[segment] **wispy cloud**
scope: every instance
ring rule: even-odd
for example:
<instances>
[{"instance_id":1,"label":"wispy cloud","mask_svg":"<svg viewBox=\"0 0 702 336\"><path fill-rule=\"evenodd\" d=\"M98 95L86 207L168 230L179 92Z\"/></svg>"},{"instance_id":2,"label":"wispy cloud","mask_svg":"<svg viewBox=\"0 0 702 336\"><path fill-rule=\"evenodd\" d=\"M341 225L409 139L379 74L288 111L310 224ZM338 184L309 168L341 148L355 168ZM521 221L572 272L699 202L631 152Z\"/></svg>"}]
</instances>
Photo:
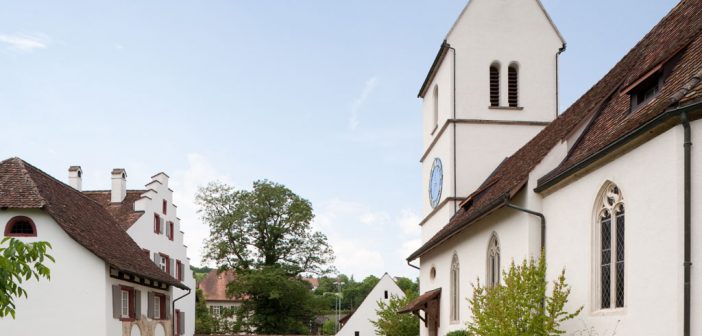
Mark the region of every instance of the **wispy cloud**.
<instances>
[{"instance_id":1,"label":"wispy cloud","mask_svg":"<svg viewBox=\"0 0 702 336\"><path fill-rule=\"evenodd\" d=\"M47 35L43 34L0 34L0 43L4 44L6 48L14 51L23 52L31 52L40 49L46 49L49 43L49 39Z\"/></svg>"},{"instance_id":2,"label":"wispy cloud","mask_svg":"<svg viewBox=\"0 0 702 336\"><path fill-rule=\"evenodd\" d=\"M356 130L360 123L359 118L359 114L360 110L365 103L368 98L378 85L378 80L377 76L373 76L365 82L364 88L360 95L356 98L351 106L351 115L349 121L349 128L352 130Z\"/></svg>"}]
</instances>

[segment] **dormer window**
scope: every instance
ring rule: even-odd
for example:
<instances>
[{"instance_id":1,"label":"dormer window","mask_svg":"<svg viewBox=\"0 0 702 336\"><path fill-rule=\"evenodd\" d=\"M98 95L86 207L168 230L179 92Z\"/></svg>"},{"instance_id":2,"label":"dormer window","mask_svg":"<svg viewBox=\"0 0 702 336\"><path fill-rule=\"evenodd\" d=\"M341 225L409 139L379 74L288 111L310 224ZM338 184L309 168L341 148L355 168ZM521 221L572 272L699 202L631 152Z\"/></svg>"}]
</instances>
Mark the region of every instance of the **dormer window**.
<instances>
[{"instance_id":1,"label":"dormer window","mask_svg":"<svg viewBox=\"0 0 702 336\"><path fill-rule=\"evenodd\" d=\"M4 236L11 237L36 237L37 235L36 227L34 223L30 218L22 216L13 217L6 225L4 232Z\"/></svg>"},{"instance_id":2,"label":"dormer window","mask_svg":"<svg viewBox=\"0 0 702 336\"><path fill-rule=\"evenodd\" d=\"M661 90L667 79L680 59L683 52L679 52L678 54L654 67L622 91L630 95L630 111L632 112L637 110L653 99Z\"/></svg>"}]
</instances>

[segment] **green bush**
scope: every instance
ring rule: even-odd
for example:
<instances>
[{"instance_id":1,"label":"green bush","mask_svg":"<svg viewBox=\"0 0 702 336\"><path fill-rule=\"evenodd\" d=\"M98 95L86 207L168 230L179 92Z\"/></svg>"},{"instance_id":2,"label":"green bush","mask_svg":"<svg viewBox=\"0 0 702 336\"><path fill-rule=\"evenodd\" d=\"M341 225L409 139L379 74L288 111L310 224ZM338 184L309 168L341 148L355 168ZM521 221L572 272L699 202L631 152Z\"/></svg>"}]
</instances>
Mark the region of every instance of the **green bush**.
<instances>
[{"instance_id":1,"label":"green bush","mask_svg":"<svg viewBox=\"0 0 702 336\"><path fill-rule=\"evenodd\" d=\"M469 336L469 335L466 331L462 330L455 330L457 331L452 331L446 334L446 336Z\"/></svg>"}]
</instances>

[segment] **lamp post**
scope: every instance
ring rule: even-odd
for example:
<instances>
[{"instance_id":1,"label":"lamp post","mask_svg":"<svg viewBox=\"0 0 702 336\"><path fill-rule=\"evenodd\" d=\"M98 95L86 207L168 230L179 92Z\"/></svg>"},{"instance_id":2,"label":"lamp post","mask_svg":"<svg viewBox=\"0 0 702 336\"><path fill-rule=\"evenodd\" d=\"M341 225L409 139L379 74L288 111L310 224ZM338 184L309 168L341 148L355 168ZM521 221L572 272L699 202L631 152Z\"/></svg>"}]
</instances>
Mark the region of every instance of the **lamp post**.
<instances>
[{"instance_id":1,"label":"lamp post","mask_svg":"<svg viewBox=\"0 0 702 336\"><path fill-rule=\"evenodd\" d=\"M340 328L340 319L341 299L342 299L341 286L345 284L346 283L341 281L338 277L336 283L337 287L337 291L336 295L337 299L336 305L337 311L336 326L336 330L337 334Z\"/></svg>"}]
</instances>

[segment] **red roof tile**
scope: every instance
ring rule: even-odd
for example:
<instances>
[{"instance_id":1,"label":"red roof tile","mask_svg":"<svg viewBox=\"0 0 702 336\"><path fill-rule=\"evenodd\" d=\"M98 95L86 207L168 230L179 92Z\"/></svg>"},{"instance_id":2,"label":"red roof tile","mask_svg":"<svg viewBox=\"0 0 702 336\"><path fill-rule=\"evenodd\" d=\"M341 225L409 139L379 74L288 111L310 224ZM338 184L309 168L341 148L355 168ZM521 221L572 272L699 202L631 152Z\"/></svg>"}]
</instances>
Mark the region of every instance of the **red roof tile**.
<instances>
[{"instance_id":1,"label":"red roof tile","mask_svg":"<svg viewBox=\"0 0 702 336\"><path fill-rule=\"evenodd\" d=\"M97 203L80 192L57 180L35 167L18 158L13 158L0 162L0 207L11 208L40 208L50 215L70 237L117 270L157 281L181 288L187 289L187 287L160 269L144 254L142 250L109 214Z\"/></svg>"},{"instance_id":2,"label":"red roof tile","mask_svg":"<svg viewBox=\"0 0 702 336\"><path fill-rule=\"evenodd\" d=\"M501 207L526 184L530 173L559 141L564 140L579 125L591 118L591 123L559 167L544 177L556 176L586 159L594 153L665 112L670 107L680 102L677 93L697 78L702 67L702 0L683 0L606 75L568 109L513 155L505 160L482 185L482 189L470 196L471 202L469 207L460 209L447 224L407 259L414 260L444 241L457 234L491 212ZM620 92L623 88L636 81L644 74L682 49L682 58L664 85L658 96L641 109L629 114L629 95ZM702 90L698 83L684 94L686 101L695 101L702 97Z\"/></svg>"},{"instance_id":3,"label":"red roof tile","mask_svg":"<svg viewBox=\"0 0 702 336\"><path fill-rule=\"evenodd\" d=\"M228 297L226 293L228 284L236 279L236 273L232 270L220 273L216 270L213 270L208 273L198 285L198 286L202 291L207 301L240 301L237 299Z\"/></svg>"},{"instance_id":4,"label":"red roof tile","mask_svg":"<svg viewBox=\"0 0 702 336\"><path fill-rule=\"evenodd\" d=\"M141 195L147 191L145 190L128 190L125 199L119 203L111 203L111 191L83 191L83 194L91 198L103 207L120 225L125 230L129 229L144 213L143 211L138 211L134 210L134 203L141 198Z\"/></svg>"}]
</instances>

